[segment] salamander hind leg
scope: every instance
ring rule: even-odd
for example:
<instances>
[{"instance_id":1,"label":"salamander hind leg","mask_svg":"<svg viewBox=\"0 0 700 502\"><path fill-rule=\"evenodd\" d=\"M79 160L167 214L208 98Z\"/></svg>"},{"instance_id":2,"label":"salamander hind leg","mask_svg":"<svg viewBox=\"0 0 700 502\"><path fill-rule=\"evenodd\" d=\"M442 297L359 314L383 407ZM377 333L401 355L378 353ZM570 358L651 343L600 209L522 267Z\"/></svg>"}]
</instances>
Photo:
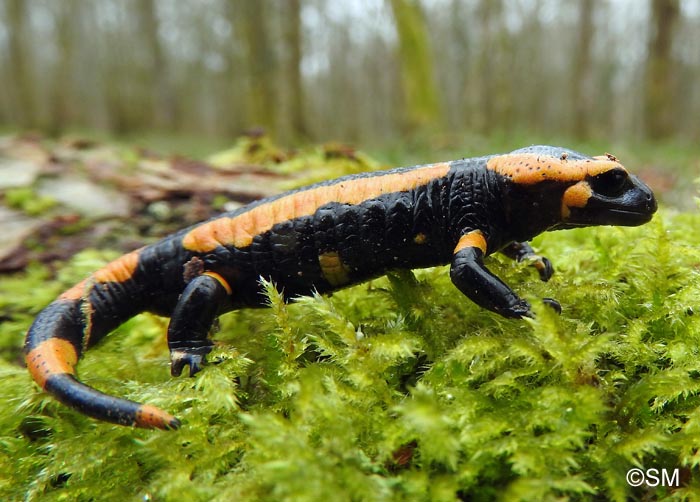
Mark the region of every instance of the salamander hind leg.
<instances>
[{"instance_id":1,"label":"salamander hind leg","mask_svg":"<svg viewBox=\"0 0 700 502\"><path fill-rule=\"evenodd\" d=\"M218 274L211 272L206 272L194 279L188 284L180 297L172 314L167 334L171 363L171 374L178 377L186 365L189 367L189 375L192 376L199 372L213 346L209 336L212 325L221 312L231 293L231 289L227 281Z\"/></svg>"}]
</instances>

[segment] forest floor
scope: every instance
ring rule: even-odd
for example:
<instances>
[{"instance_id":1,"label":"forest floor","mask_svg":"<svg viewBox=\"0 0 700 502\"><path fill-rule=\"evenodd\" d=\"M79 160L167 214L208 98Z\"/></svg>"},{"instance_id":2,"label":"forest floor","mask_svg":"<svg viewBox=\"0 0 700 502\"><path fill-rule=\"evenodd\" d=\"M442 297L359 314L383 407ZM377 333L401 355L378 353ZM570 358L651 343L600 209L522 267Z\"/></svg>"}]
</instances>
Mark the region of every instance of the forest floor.
<instances>
[{"instance_id":1,"label":"forest floor","mask_svg":"<svg viewBox=\"0 0 700 502\"><path fill-rule=\"evenodd\" d=\"M558 274L547 284L540 283L526 268L495 257L492 268L525 295L557 297L565 308L559 319L538 308L535 321L506 321L483 311L456 295L443 268L389 276L327 297L309 297L292 306L283 305L273 287L268 291L272 312L237 312L222 318L212 363L195 379L168 379L163 319L147 314L131 320L85 357L78 368L86 381L107 391L163 406L185 419L182 430L168 433L141 431L94 422L66 409L42 393L31 382L21 360L21 341L34 315L61 292L109 260L185 226L275 192L349 173L513 150L531 141L505 147L496 140L407 144L366 153L338 143L284 150L263 136L251 135L208 155L197 145L162 145L162 150L83 139L49 140L34 136L0 137L0 379L0 500L123 500L135 497L144 500L316 500L332 492L340 500L469 500L478 494L483 500L545 500L563 496L618 501L652 496L670 500L689 499L700 486L700 356L700 242L695 179L700 171L700 152L690 147L576 144L571 147L592 154L613 153L654 188L663 205L653 222L640 228L595 228L543 235L534 244L553 260ZM677 486L630 487L624 473L633 466L678 469Z\"/></svg>"}]
</instances>

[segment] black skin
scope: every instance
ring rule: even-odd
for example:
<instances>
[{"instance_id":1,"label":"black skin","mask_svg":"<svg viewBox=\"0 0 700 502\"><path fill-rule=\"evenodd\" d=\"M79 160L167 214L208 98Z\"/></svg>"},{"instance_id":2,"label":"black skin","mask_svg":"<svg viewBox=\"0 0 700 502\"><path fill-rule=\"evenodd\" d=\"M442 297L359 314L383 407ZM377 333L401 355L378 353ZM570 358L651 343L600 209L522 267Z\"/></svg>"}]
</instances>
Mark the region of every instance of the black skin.
<instances>
[{"instance_id":1,"label":"black skin","mask_svg":"<svg viewBox=\"0 0 700 502\"><path fill-rule=\"evenodd\" d=\"M377 277L392 269L411 269L450 264L450 277L460 292L479 305L510 319L532 316L530 305L484 266L484 258L497 251L513 259L531 262L544 282L554 273L551 261L534 253L527 241L544 231L594 225L638 225L650 220L657 207L651 189L626 172L605 172L579 179L550 179L532 184L516 182L511 176L488 169L489 156L455 161L445 164L447 171L409 189L385 192L354 203L327 201L303 216L281 221L252 235L252 241L243 247L220 241L213 249L185 246L185 240L193 228L207 229L207 222L177 233L139 251L135 270L124 280L87 282L84 294L73 293L52 303L38 315L27 336L24 352L35 359L50 353L53 340L67 341L76 358L127 319L145 310L172 317L167 331L173 375L180 375L186 366L191 376L199 372L212 345L209 332L218 315L238 308L267 306L260 278L272 281L289 301L301 295L329 292ZM92 417L116 423L146 427L175 428L180 422L163 412L164 420L141 418L154 412L140 404L106 395L80 383L62 364L50 362L50 373L35 365L32 375L60 401ZM305 196L304 192L335 185L361 190L389 173L409 181L419 167L345 177L258 202L209 222L240 217L253 208L276 208L278 198ZM567 149L539 146L515 151L549 158L594 161L588 157ZM579 182L590 188L590 197L569 210L565 218L561 215L565 191ZM484 238L479 243L457 248L462 237L476 232ZM562 311L559 303L551 299L542 300L557 311ZM336 267L329 272L329 262Z\"/></svg>"}]
</instances>

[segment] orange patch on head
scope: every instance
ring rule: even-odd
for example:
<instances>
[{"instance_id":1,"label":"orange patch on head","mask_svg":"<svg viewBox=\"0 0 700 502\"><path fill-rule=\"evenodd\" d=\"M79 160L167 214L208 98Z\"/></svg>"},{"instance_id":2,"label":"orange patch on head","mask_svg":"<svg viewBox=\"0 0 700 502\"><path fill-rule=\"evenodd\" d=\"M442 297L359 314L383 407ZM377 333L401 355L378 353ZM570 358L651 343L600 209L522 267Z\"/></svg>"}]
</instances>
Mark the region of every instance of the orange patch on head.
<instances>
[{"instance_id":1,"label":"orange patch on head","mask_svg":"<svg viewBox=\"0 0 700 502\"><path fill-rule=\"evenodd\" d=\"M137 269L138 265L140 250L135 250L115 260L93 274L94 281L105 283L108 282L124 282L131 278Z\"/></svg>"},{"instance_id":2,"label":"orange patch on head","mask_svg":"<svg viewBox=\"0 0 700 502\"><path fill-rule=\"evenodd\" d=\"M562 198L561 215L565 221L569 216L571 207L576 207L581 208L586 206L593 192L589 183L583 181L573 185L566 190Z\"/></svg>"},{"instance_id":3,"label":"orange patch on head","mask_svg":"<svg viewBox=\"0 0 700 502\"><path fill-rule=\"evenodd\" d=\"M528 185L548 180L571 182L583 180L588 176L594 176L615 168L625 169L614 157L594 157L593 159L573 160L568 157L564 158L527 153L523 154L508 154L492 157L487 162L487 167L501 175L506 177L519 184Z\"/></svg>"},{"instance_id":4,"label":"orange patch on head","mask_svg":"<svg viewBox=\"0 0 700 502\"><path fill-rule=\"evenodd\" d=\"M180 423L175 417L160 409L151 405L141 405L136 412L134 425L138 427L150 429L158 428L159 429L175 429L179 427Z\"/></svg>"},{"instance_id":5,"label":"orange patch on head","mask_svg":"<svg viewBox=\"0 0 700 502\"><path fill-rule=\"evenodd\" d=\"M477 248L481 250L484 255L486 254L487 250L487 244L485 238L480 230L475 230L462 236L454 250L454 254L468 247Z\"/></svg>"},{"instance_id":6,"label":"orange patch on head","mask_svg":"<svg viewBox=\"0 0 700 502\"><path fill-rule=\"evenodd\" d=\"M190 251L199 252L209 252L223 245L241 248L251 245L254 237L268 231L276 224L297 218L313 215L319 207L332 202L343 204L358 204L386 193L393 193L411 190L428 183L429 181L446 175L450 168L450 163L438 163L400 172L345 180L333 184L320 186L284 196L265 204L257 206L235 217L222 217L199 225L186 234L183 239L183 246Z\"/></svg>"},{"instance_id":7,"label":"orange patch on head","mask_svg":"<svg viewBox=\"0 0 700 502\"><path fill-rule=\"evenodd\" d=\"M56 338L50 338L42 342L28 353L25 358L27 366L34 380L44 389L46 381L51 375L60 374L75 374L74 366L77 364L78 356L76 349L72 343L64 339Z\"/></svg>"}]
</instances>

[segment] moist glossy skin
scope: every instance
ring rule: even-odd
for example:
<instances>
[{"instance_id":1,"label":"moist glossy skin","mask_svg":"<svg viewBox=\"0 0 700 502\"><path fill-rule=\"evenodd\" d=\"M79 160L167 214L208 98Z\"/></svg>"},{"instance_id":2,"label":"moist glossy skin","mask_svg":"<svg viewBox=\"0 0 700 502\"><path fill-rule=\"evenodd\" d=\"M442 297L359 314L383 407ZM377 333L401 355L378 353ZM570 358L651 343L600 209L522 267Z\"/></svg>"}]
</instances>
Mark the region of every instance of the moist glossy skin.
<instances>
[{"instance_id":1,"label":"moist glossy skin","mask_svg":"<svg viewBox=\"0 0 700 502\"><path fill-rule=\"evenodd\" d=\"M181 231L157 243L122 256L61 295L38 315L26 338L25 351L29 371L40 386L67 405L96 419L148 428L177 428L180 421L160 409L104 394L77 381L74 368L82 352L127 319L146 310L171 317L168 334L173 376L189 366L190 375L199 371L212 344L207 335L217 316L232 309L266 306L259 278L273 281L288 300L316 291L329 292L384 274L388 270L450 264L451 281L468 298L487 309L514 318L530 315L529 305L484 266L483 258L498 251L516 260L530 259L545 282L554 272L548 259L536 255L526 242L543 231L589 225L638 225L650 220L657 207L651 190L628 172L613 156L590 157L559 147L536 146L505 154L344 177L266 199ZM555 300L544 299L554 309L561 309Z\"/></svg>"}]
</instances>

